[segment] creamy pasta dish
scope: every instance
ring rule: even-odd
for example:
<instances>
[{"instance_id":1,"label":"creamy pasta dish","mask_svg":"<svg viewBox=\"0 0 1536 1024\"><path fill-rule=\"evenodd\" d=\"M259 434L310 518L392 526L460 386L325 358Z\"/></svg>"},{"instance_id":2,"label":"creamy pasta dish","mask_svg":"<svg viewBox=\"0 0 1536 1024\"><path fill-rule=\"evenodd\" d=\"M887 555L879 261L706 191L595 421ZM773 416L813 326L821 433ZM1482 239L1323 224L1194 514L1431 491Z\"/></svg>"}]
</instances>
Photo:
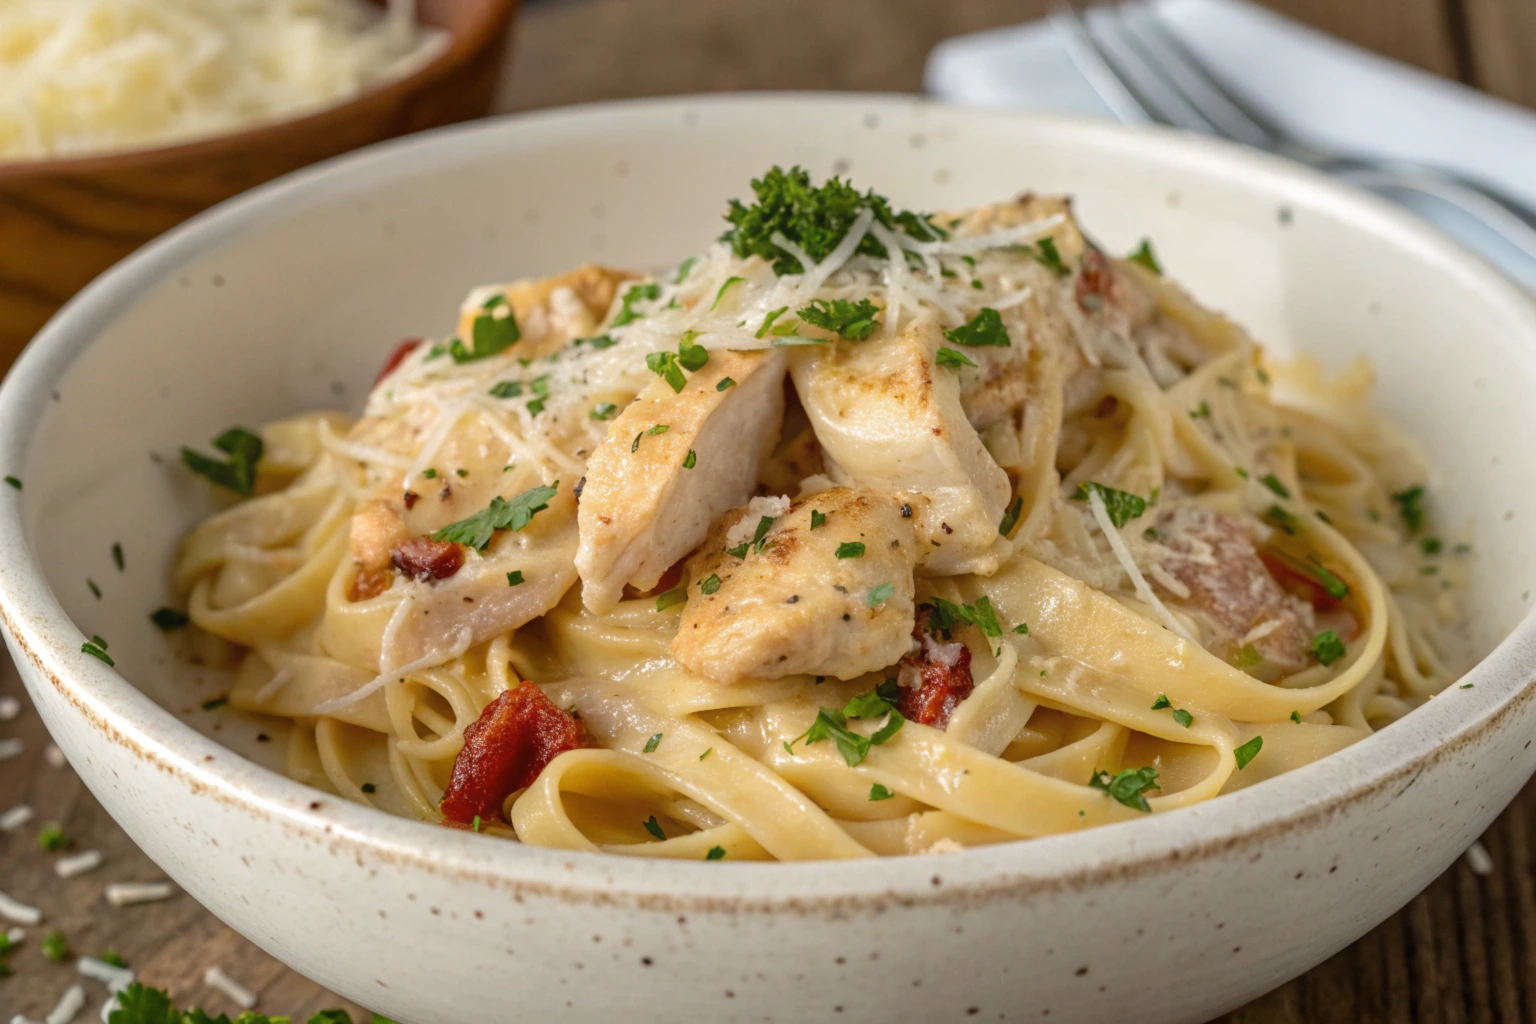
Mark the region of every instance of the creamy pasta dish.
<instances>
[{"instance_id":1,"label":"creamy pasta dish","mask_svg":"<svg viewBox=\"0 0 1536 1024\"><path fill-rule=\"evenodd\" d=\"M775 167L727 208L723 236L661 274L597 267L471 290L448 337L405 341L387 361L359 419L325 411L218 436L216 457L188 448L186 465L242 498L186 535L173 569L200 658L231 667L230 707L287 722L291 775L364 805L546 847L705 860L838 858L923 853L1071 831L1195 804L1329 755L1394 721L1453 681L1466 547L1432 536L1417 448L1371 409L1369 366L1328 376L1312 361L1274 362L1234 323L1199 306L1164 274L1150 244L1116 259L1082 233L1067 199L1030 195L962 212L918 215L842 181Z\"/></svg>"}]
</instances>

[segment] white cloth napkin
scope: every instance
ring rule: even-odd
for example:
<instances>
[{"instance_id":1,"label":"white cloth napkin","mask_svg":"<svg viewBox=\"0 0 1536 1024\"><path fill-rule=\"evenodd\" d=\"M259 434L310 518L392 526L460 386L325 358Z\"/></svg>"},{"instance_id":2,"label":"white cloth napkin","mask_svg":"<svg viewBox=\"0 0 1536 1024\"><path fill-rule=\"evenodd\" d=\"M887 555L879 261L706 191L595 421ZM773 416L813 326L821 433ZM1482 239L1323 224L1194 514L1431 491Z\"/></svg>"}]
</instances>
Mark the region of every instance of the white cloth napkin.
<instances>
[{"instance_id":1,"label":"white cloth napkin","mask_svg":"<svg viewBox=\"0 0 1536 1024\"><path fill-rule=\"evenodd\" d=\"M1168 26L1236 92L1300 138L1340 151L1420 161L1472 174L1536 206L1536 113L1351 45L1241 0L1150 0ZM940 44L929 57L926 74L927 88L941 99L969 105L1028 108L1106 116L1111 112L1077 69L1053 26L1043 21L955 38ZM1536 289L1536 263L1464 215L1433 200L1413 199L1404 202L1529 287Z\"/></svg>"}]
</instances>

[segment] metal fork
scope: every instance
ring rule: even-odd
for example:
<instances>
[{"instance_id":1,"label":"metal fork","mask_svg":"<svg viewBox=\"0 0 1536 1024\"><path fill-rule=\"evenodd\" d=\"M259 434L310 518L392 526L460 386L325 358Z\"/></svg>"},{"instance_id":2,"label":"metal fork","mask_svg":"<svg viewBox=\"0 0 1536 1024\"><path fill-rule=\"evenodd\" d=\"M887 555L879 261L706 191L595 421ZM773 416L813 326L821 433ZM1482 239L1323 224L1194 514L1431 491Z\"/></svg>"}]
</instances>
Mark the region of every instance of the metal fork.
<instances>
[{"instance_id":1,"label":"metal fork","mask_svg":"<svg viewBox=\"0 0 1536 1024\"><path fill-rule=\"evenodd\" d=\"M1102 8L1102 34L1090 27L1074 0L1067 0L1050 15L1075 64L1118 119L1128 122L1151 121L1233 140L1286 157L1377 191L1405 191L1433 197L1473 217L1530 258L1536 261L1536 211L1487 185L1443 168L1402 161L1378 159L1329 151L1296 138L1267 116L1233 94L1148 8L1133 16L1118 2Z\"/></svg>"}]
</instances>

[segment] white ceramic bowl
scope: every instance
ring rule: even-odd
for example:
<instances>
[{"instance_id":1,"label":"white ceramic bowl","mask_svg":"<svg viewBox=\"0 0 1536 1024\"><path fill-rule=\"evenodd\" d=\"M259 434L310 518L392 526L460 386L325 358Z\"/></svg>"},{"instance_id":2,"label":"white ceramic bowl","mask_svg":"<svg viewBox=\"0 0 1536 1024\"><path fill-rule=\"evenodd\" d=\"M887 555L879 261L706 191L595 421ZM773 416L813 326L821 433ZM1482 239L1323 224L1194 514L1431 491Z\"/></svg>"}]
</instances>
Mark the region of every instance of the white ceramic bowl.
<instances>
[{"instance_id":1,"label":"white ceramic bowl","mask_svg":"<svg viewBox=\"0 0 1536 1024\"><path fill-rule=\"evenodd\" d=\"M1529 498L1536 490L1536 310L1514 287L1408 216L1286 164L1218 143L1088 122L956 110L904 98L756 96L605 105L446 130L374 148L266 186L176 229L87 288L36 339L0 389L0 472L21 476L25 491L0 490L0 615L30 692L73 766L140 845L200 902L294 968L401 1021L605 1020L1025 1019L1195 1021L1239 1004L1324 959L1394 911L1457 857L1530 776L1536 630L1525 614L1536 549ZM196 709L209 687L178 664L145 615L163 601L165 566L178 534L205 510L181 474L158 462L222 429L328 404L356 407L386 351L400 337L443 331L468 285L559 270L587 259L640 267L678 259L718 232L724 201L773 162L844 171L913 208L957 207L1030 189L1076 193L1085 223L1116 251L1150 234L1172 273L1276 346L1376 361L1384 406L1414 429L1439 469L1433 502L1446 523L1473 521L1480 557L1472 604L1485 659L1467 681L1377 736L1315 765L1192 809L1074 835L877 863L745 864L656 861L535 849L386 816L305 788L260 765L250 731ZM119 672L79 651L92 632L108 638ZM125 546L127 571L110 566L112 542Z\"/></svg>"}]
</instances>

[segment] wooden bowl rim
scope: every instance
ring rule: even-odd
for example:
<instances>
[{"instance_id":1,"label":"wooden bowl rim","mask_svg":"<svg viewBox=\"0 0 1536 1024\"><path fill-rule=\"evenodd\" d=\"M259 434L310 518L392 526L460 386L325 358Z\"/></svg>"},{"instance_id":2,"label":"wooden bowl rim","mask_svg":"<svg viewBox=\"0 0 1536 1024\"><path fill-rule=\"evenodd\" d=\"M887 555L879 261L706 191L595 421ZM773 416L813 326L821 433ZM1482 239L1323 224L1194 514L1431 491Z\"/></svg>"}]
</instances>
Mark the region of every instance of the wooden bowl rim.
<instances>
[{"instance_id":1,"label":"wooden bowl rim","mask_svg":"<svg viewBox=\"0 0 1536 1024\"><path fill-rule=\"evenodd\" d=\"M522 0L486 0L483 17L451 33L449 45L437 56L407 76L367 89L347 100L296 117L258 123L250 127L169 144L71 157L0 162L0 182L63 175L87 176L110 171L141 169L159 164L221 157L256 145L277 144L290 133L302 134L351 120L364 110L392 105L400 99L423 90L475 59L488 47L501 41Z\"/></svg>"}]
</instances>

